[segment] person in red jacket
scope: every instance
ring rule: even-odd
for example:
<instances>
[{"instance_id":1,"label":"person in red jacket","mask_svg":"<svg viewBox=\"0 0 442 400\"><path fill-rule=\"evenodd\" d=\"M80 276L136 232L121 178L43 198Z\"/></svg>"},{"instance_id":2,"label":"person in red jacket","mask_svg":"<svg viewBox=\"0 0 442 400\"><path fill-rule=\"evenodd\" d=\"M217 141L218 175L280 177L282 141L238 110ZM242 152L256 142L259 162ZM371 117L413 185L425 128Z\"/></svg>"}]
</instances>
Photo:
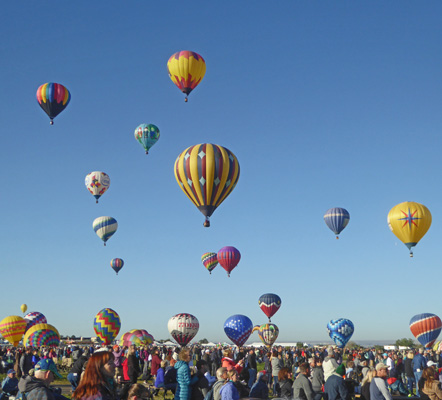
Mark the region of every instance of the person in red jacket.
<instances>
[{"instance_id":1,"label":"person in red jacket","mask_svg":"<svg viewBox=\"0 0 442 400\"><path fill-rule=\"evenodd\" d=\"M161 361L160 357L159 356L159 349L155 349L153 352L152 356L151 365L151 374L154 378L155 380L158 371L160 367Z\"/></svg>"},{"instance_id":2,"label":"person in red jacket","mask_svg":"<svg viewBox=\"0 0 442 400\"><path fill-rule=\"evenodd\" d=\"M223 356L224 356L221 361L222 363L222 367L223 367L227 368L227 371L232 371L230 370L234 369L240 374L242 370L244 365L244 360L242 359L237 363L236 364L232 358L233 356L231 349L227 349L223 351Z\"/></svg>"}]
</instances>

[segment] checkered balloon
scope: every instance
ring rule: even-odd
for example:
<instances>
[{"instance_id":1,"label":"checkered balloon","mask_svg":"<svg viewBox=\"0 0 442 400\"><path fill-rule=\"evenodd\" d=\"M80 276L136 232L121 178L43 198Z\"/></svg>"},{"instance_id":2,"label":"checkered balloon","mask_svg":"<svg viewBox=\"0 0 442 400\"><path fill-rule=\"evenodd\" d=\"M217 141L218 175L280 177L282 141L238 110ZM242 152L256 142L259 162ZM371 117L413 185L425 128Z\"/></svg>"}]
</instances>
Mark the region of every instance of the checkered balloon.
<instances>
[{"instance_id":1,"label":"checkered balloon","mask_svg":"<svg viewBox=\"0 0 442 400\"><path fill-rule=\"evenodd\" d=\"M327 329L330 337L335 343L338 347L343 348L347 343L350 339L353 334L354 330L354 325L349 319L341 318L340 319L332 320L327 324Z\"/></svg>"}]
</instances>

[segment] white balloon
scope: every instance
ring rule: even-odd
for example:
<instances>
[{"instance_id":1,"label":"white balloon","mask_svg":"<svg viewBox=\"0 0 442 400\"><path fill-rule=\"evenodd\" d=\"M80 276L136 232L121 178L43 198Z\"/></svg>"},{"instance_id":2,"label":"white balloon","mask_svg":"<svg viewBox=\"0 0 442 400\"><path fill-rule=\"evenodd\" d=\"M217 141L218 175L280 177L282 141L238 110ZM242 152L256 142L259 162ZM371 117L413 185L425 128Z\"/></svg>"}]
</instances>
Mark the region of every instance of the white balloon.
<instances>
[{"instance_id":1,"label":"white balloon","mask_svg":"<svg viewBox=\"0 0 442 400\"><path fill-rule=\"evenodd\" d=\"M195 337L198 332L199 328L199 323L198 319L194 316L190 314L185 313L181 313L174 316L168 321L168 329L170 334L177 343L181 346L185 346Z\"/></svg>"}]
</instances>

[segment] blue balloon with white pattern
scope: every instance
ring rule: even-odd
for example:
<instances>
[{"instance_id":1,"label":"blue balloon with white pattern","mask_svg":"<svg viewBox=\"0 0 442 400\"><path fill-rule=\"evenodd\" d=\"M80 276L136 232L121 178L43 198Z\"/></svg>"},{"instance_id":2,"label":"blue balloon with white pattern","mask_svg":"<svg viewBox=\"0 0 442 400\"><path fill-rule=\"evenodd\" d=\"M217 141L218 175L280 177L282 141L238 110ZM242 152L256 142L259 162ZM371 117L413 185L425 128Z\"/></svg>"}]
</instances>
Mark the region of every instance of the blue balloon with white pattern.
<instances>
[{"instance_id":1,"label":"blue balloon with white pattern","mask_svg":"<svg viewBox=\"0 0 442 400\"><path fill-rule=\"evenodd\" d=\"M332 320L327 324L327 329L330 337L335 343L339 348L343 348L348 342L352 336L354 331L354 324L349 319L341 318L340 319Z\"/></svg>"},{"instance_id":2,"label":"blue balloon with white pattern","mask_svg":"<svg viewBox=\"0 0 442 400\"><path fill-rule=\"evenodd\" d=\"M224 326L224 330L227 336L234 344L238 346L242 346L247 341L251 334L253 329L253 324L251 320L247 316L238 314L230 317L225 321Z\"/></svg>"},{"instance_id":3,"label":"blue balloon with white pattern","mask_svg":"<svg viewBox=\"0 0 442 400\"><path fill-rule=\"evenodd\" d=\"M349 212L343 208L332 208L327 210L324 216L324 220L329 229L333 231L337 239L339 238L338 236L344 228L348 225L350 218Z\"/></svg>"}]
</instances>

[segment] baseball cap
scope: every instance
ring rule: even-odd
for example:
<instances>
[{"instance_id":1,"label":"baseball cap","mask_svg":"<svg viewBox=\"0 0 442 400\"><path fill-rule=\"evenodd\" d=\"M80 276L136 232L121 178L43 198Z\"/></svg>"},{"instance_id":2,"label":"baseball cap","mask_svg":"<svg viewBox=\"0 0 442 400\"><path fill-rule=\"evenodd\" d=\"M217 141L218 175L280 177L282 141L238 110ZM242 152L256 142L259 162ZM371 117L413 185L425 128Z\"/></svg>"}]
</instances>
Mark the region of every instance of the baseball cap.
<instances>
[{"instance_id":1,"label":"baseball cap","mask_svg":"<svg viewBox=\"0 0 442 400\"><path fill-rule=\"evenodd\" d=\"M379 371L383 369L388 369L388 367L384 364L382 363L378 363L376 366L376 371Z\"/></svg>"},{"instance_id":2,"label":"baseball cap","mask_svg":"<svg viewBox=\"0 0 442 400\"><path fill-rule=\"evenodd\" d=\"M54 362L50 359L41 359L35 366L35 370L48 371L52 372L53 374L59 378L64 378L58 372L57 368Z\"/></svg>"},{"instance_id":3,"label":"baseball cap","mask_svg":"<svg viewBox=\"0 0 442 400\"><path fill-rule=\"evenodd\" d=\"M436 365L436 363L432 361L429 361L427 364L428 367L430 367L434 365Z\"/></svg>"},{"instance_id":4,"label":"baseball cap","mask_svg":"<svg viewBox=\"0 0 442 400\"><path fill-rule=\"evenodd\" d=\"M13 369L11 369L7 371L7 374L12 374L10 373L16 374L16 371Z\"/></svg>"}]
</instances>

